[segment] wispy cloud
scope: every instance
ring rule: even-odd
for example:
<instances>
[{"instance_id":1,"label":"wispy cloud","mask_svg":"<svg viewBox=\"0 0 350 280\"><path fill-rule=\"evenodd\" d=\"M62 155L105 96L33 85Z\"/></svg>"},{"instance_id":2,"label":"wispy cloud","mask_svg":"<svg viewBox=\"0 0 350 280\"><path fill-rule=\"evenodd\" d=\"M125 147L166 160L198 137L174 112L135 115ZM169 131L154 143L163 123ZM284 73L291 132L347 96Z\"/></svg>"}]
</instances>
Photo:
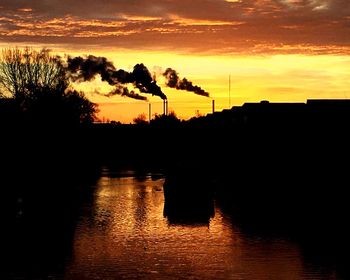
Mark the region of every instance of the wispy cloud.
<instances>
[{"instance_id":1,"label":"wispy cloud","mask_svg":"<svg viewBox=\"0 0 350 280\"><path fill-rule=\"evenodd\" d=\"M197 52L248 53L273 53L277 52L304 53L350 53L350 1L346 0L193 0L178 1L174 0L163 1L159 0L121 0L117 1L69 0L63 1L53 0L49 1L41 0L2 0L0 7L0 41L4 42L13 41L61 44L89 44L133 48L159 48L184 49Z\"/></svg>"}]
</instances>

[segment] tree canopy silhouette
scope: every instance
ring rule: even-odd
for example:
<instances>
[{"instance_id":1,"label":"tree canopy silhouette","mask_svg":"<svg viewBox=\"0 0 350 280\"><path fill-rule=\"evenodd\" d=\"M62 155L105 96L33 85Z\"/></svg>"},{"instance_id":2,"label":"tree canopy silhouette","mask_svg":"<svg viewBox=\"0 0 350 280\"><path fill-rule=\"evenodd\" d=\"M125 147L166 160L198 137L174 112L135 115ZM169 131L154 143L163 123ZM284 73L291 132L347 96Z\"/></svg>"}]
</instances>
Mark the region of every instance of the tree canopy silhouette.
<instances>
[{"instance_id":1,"label":"tree canopy silhouette","mask_svg":"<svg viewBox=\"0 0 350 280\"><path fill-rule=\"evenodd\" d=\"M92 122L96 116L97 110L97 105L89 101L82 92L77 92L69 87L69 79L67 78L66 69L60 57L51 55L49 50L44 48L38 51L27 47L23 49L13 48L3 50L0 59L0 91L3 92L2 98L6 97L12 100L16 105L24 118L31 121L38 122L63 123L70 124L86 122Z\"/></svg>"},{"instance_id":2,"label":"tree canopy silhouette","mask_svg":"<svg viewBox=\"0 0 350 280\"><path fill-rule=\"evenodd\" d=\"M177 116L175 112L174 111L170 111L168 115L156 115L150 122L150 123L152 126L161 127L175 127L180 125L181 121Z\"/></svg>"},{"instance_id":3,"label":"tree canopy silhouette","mask_svg":"<svg viewBox=\"0 0 350 280\"><path fill-rule=\"evenodd\" d=\"M11 49L3 49L0 61L0 82L3 88L11 95L15 98L23 98L35 93L38 90L45 88L56 90L67 86L67 80L65 76L65 70L59 57L50 55L50 51L47 49L43 49L39 51L27 47L24 49L15 48Z\"/></svg>"},{"instance_id":4,"label":"tree canopy silhouette","mask_svg":"<svg viewBox=\"0 0 350 280\"><path fill-rule=\"evenodd\" d=\"M136 118L133 119L133 123L137 125L144 125L148 124L147 117L145 113L141 113L143 114L139 114Z\"/></svg>"}]
</instances>

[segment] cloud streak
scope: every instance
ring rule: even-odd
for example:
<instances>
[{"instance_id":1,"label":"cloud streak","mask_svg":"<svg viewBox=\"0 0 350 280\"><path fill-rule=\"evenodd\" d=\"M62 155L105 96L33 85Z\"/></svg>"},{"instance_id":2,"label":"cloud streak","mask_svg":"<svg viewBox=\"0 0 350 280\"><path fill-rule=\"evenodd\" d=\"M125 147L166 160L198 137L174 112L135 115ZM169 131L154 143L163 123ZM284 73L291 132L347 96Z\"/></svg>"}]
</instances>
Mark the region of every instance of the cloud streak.
<instances>
[{"instance_id":1,"label":"cloud streak","mask_svg":"<svg viewBox=\"0 0 350 280\"><path fill-rule=\"evenodd\" d=\"M288 53L350 53L350 23L350 2L346 0L219 0L186 0L182 1L140 0L101 1L84 0L51 1L37 0L2 0L0 11L0 42L29 42L63 44L81 44L133 48L156 48L184 50L195 52L228 53L277 53L279 48Z\"/></svg>"}]
</instances>

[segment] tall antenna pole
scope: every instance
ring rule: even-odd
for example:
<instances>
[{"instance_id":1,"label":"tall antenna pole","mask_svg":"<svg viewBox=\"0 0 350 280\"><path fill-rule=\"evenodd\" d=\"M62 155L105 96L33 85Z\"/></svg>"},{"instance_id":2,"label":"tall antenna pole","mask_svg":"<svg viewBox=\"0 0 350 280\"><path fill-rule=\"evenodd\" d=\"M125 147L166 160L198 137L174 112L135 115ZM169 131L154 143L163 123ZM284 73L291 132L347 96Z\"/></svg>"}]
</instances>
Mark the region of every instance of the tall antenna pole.
<instances>
[{"instance_id":1,"label":"tall antenna pole","mask_svg":"<svg viewBox=\"0 0 350 280\"><path fill-rule=\"evenodd\" d=\"M231 75L229 75L229 108L231 108Z\"/></svg>"}]
</instances>

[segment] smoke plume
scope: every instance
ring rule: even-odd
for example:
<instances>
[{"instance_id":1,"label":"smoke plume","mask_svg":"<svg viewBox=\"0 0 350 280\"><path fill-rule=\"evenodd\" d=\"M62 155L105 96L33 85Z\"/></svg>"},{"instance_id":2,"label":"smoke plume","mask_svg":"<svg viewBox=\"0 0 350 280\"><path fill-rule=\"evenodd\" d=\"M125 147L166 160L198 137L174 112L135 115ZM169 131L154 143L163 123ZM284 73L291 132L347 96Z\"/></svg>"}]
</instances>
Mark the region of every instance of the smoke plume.
<instances>
[{"instance_id":1,"label":"smoke plume","mask_svg":"<svg viewBox=\"0 0 350 280\"><path fill-rule=\"evenodd\" d=\"M136 93L133 91L128 91L130 90L126 87L119 85L117 85L112 91L107 94L108 98L109 97L116 95L119 95L135 99L137 100L148 101L147 97L145 97Z\"/></svg>"},{"instance_id":2,"label":"smoke plume","mask_svg":"<svg viewBox=\"0 0 350 280\"><path fill-rule=\"evenodd\" d=\"M130 90L124 85L131 84L138 89L140 93L151 94L159 97L164 100L168 98L166 96L157 84L156 80L144 64L136 64L131 73L122 69L116 69L112 62L107 60L107 58L90 55L83 57L68 57L67 62L67 71L69 76L72 81L77 82L91 81L98 75L100 75L102 80L115 87L107 96L119 95L141 100L147 101L147 98ZM166 79L166 85L171 88L192 92L198 95L209 97L209 93L185 78L180 79L180 78L177 72L171 68L167 68L163 75Z\"/></svg>"},{"instance_id":3,"label":"smoke plume","mask_svg":"<svg viewBox=\"0 0 350 280\"><path fill-rule=\"evenodd\" d=\"M117 70L113 64L104 57L96 57L92 55L84 57L68 57L67 62L67 71L72 81L79 82L90 81L94 79L96 75L100 75L102 80L107 82L116 88L107 95L109 96L116 95L116 94L140 100L146 100L148 99L138 94L133 91L129 91L125 84L131 84L142 93L151 94L159 97L163 99L167 99L166 95L165 95L152 77L147 67L142 64L135 64L132 73L121 69Z\"/></svg>"},{"instance_id":4,"label":"smoke plume","mask_svg":"<svg viewBox=\"0 0 350 280\"><path fill-rule=\"evenodd\" d=\"M67 68L71 79L75 82L79 82L90 81L94 79L96 75L100 75L102 80L107 82L112 85L116 84L118 82L115 80L113 80L112 75L116 70L112 62L109 62L106 58L102 57L97 57L90 55L85 58L81 57L76 57L74 58L68 57L67 61L68 65Z\"/></svg>"},{"instance_id":5,"label":"smoke plume","mask_svg":"<svg viewBox=\"0 0 350 280\"><path fill-rule=\"evenodd\" d=\"M151 94L161 97L163 100L168 98L166 96L162 91L161 88L157 85L155 80L152 78L151 74L144 64L136 64L134 67L132 74L133 82L136 88L137 88L143 93L153 93Z\"/></svg>"},{"instance_id":6,"label":"smoke plume","mask_svg":"<svg viewBox=\"0 0 350 280\"><path fill-rule=\"evenodd\" d=\"M193 92L198 95L209 97L209 93L204 90L200 87L195 85L193 85L193 83L187 79L186 78L180 79L178 74L175 70L171 68L167 68L163 75L166 79L166 85L171 88L174 88L180 90L184 90L188 91Z\"/></svg>"}]
</instances>

